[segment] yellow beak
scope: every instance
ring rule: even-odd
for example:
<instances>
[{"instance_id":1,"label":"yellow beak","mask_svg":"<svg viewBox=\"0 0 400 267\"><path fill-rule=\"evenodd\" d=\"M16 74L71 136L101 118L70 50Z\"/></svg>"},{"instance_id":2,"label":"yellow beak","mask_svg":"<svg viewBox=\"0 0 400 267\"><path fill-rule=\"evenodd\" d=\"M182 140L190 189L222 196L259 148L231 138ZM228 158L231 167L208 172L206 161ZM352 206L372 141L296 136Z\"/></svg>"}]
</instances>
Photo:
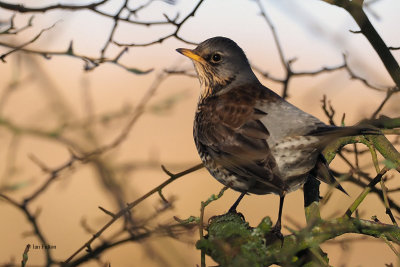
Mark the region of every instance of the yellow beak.
<instances>
[{"instance_id":1,"label":"yellow beak","mask_svg":"<svg viewBox=\"0 0 400 267\"><path fill-rule=\"evenodd\" d=\"M200 56L193 51L194 50L183 48L179 48L175 50L185 56L186 56L195 61L205 63L205 60Z\"/></svg>"}]
</instances>

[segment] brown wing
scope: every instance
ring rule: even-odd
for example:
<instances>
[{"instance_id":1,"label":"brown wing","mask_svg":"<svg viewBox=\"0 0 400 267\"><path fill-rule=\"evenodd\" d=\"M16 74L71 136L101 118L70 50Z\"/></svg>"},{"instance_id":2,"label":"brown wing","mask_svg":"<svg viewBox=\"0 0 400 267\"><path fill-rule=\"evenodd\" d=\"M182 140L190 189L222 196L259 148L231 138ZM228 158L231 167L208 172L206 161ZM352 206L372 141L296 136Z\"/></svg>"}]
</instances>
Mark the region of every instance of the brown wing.
<instances>
[{"instance_id":1,"label":"brown wing","mask_svg":"<svg viewBox=\"0 0 400 267\"><path fill-rule=\"evenodd\" d=\"M279 177L279 171L266 141L269 135L268 129L258 120L267 114L259 110L255 109L253 104L249 98L242 98L235 93L228 93L220 96L210 97L204 100L199 106L199 110L196 116L195 134L199 143L216 162L237 176L252 183L254 190L248 189L251 192L262 194L272 192L280 194L286 188Z\"/></svg>"}]
</instances>

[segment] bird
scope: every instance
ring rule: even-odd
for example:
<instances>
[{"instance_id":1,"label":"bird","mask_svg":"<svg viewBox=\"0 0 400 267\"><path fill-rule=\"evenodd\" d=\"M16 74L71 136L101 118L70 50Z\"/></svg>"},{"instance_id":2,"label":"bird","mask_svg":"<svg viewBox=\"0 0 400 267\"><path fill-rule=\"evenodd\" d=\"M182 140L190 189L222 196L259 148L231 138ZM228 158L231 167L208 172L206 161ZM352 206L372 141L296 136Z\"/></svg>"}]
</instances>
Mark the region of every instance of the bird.
<instances>
[{"instance_id":1,"label":"bird","mask_svg":"<svg viewBox=\"0 0 400 267\"><path fill-rule=\"evenodd\" d=\"M285 195L299 188L311 177L334 186L342 192L347 193L334 177L322 152L327 145L341 137L372 134L380 134L377 129L360 125L341 127L327 125L317 118L293 105L262 84L255 75L243 50L231 39L219 36L202 41L195 49L179 48L175 50L192 60L197 73L201 89L193 125L193 136L198 153L205 167L214 178L224 185L241 193L228 212L235 212L238 205L246 194L257 194L262 195L272 193L280 195L278 218L272 230L281 237L281 218Z\"/></svg>"}]
</instances>

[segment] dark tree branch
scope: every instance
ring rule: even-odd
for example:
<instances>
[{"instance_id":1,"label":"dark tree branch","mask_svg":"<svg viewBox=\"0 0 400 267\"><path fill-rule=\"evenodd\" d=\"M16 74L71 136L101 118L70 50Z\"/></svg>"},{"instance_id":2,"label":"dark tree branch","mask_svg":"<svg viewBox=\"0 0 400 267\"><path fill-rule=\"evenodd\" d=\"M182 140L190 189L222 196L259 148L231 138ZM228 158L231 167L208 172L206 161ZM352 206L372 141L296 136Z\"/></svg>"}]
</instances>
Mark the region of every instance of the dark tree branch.
<instances>
[{"instance_id":1,"label":"dark tree branch","mask_svg":"<svg viewBox=\"0 0 400 267\"><path fill-rule=\"evenodd\" d=\"M341 7L348 11L360 28L362 34L366 37L370 44L371 44L383 63L386 69L392 78L396 85L396 86L400 88L400 69L399 65L396 60L391 53L389 49L383 40L375 29L367 16L363 10L363 0L350 1L340 0L322 0L328 3Z\"/></svg>"},{"instance_id":2,"label":"dark tree branch","mask_svg":"<svg viewBox=\"0 0 400 267\"><path fill-rule=\"evenodd\" d=\"M50 175L40 187L29 196L25 197L23 201L24 204L26 205L40 195L48 188L50 184L54 182L61 172L72 167L74 163L78 160L83 160L72 154L69 160L64 164L54 169L49 169L47 166L44 170L50 173Z\"/></svg>"},{"instance_id":3,"label":"dark tree branch","mask_svg":"<svg viewBox=\"0 0 400 267\"><path fill-rule=\"evenodd\" d=\"M111 42L112 42L113 38L119 23L120 17L121 12L126 8L127 8L128 2L130 0L125 0L123 4L114 17L114 19L112 29L106 42L104 46L101 50L101 58L105 58L104 57L106 50Z\"/></svg>"},{"instance_id":4,"label":"dark tree branch","mask_svg":"<svg viewBox=\"0 0 400 267\"><path fill-rule=\"evenodd\" d=\"M257 3L261 13L261 15L265 20L271 31L272 32L276 47L277 47L281 62L284 68L286 73L285 78L281 82L283 85L282 95L281 93L282 98L287 98L288 96L288 92L289 84L291 77L293 74L293 72L291 68L291 63L295 60L286 60L285 56L284 55L282 47L277 34L274 26L271 21L267 15L265 10L263 6L260 1L261 0L256 0Z\"/></svg>"},{"instance_id":5,"label":"dark tree branch","mask_svg":"<svg viewBox=\"0 0 400 267\"><path fill-rule=\"evenodd\" d=\"M99 6L104 4L110 0L103 0L101 1L85 5L68 5L62 4L50 5L48 6L35 8L31 7L26 7L25 5L21 4L14 4L6 3L2 1L0 1L0 7L9 10L15 11L21 13L46 12L52 10L58 9L71 10L90 9L94 9Z\"/></svg>"},{"instance_id":6,"label":"dark tree branch","mask_svg":"<svg viewBox=\"0 0 400 267\"><path fill-rule=\"evenodd\" d=\"M374 90L381 91L389 89L384 87L379 87L371 84L369 81L364 78L357 75L356 75L350 67L347 61L347 57L344 53L343 56L344 62L344 67L347 71L350 76L351 79L355 79L361 81L365 86L370 88Z\"/></svg>"},{"instance_id":7,"label":"dark tree branch","mask_svg":"<svg viewBox=\"0 0 400 267\"><path fill-rule=\"evenodd\" d=\"M10 204L18 209L24 214L28 221L31 225L35 234L41 243L42 244L49 244L47 240L44 235L44 234L37 221L37 216L36 216L30 212L27 206L27 203L23 202L24 203L19 203L11 198L5 195L0 193L0 198L4 199L6 201ZM53 256L52 258L51 250L47 249L43 252L45 252L46 260L46 266L50 266L54 261Z\"/></svg>"},{"instance_id":8,"label":"dark tree branch","mask_svg":"<svg viewBox=\"0 0 400 267\"><path fill-rule=\"evenodd\" d=\"M86 248L90 247L91 244L108 228L117 220L128 212L134 207L155 193L161 190L174 181L179 178L197 170L203 168L203 164L199 164L187 170L174 174L168 171L164 171L170 176L170 178L158 186L154 188L136 200L130 203L128 203L126 207L122 209L117 213L116 212L114 217L98 231L94 234L92 238L89 240L70 256L65 262L68 266L72 259L80 252ZM162 170L166 170L164 166Z\"/></svg>"},{"instance_id":9,"label":"dark tree branch","mask_svg":"<svg viewBox=\"0 0 400 267\"><path fill-rule=\"evenodd\" d=\"M204 0L200 0L194 8L187 16L183 18L181 22L176 22L177 18L177 16L174 20L170 20L167 16L167 22L175 26L175 31L170 34L169 34L154 41L143 43L122 43L114 41L115 44L119 46L132 47L130 46L140 47L153 45L159 43L161 43L166 40L173 37L185 43L194 45L198 43L196 43L189 41L188 41L184 39L178 35L180 30L184 24L189 18L194 17L194 16L196 12L200 7Z\"/></svg>"},{"instance_id":10,"label":"dark tree branch","mask_svg":"<svg viewBox=\"0 0 400 267\"><path fill-rule=\"evenodd\" d=\"M33 26L33 22L34 16L32 15L28 20L27 24L24 26L20 28L16 29L14 24L15 14L13 14L10 19L9 25L7 29L3 30L0 34L6 34L15 35L22 32L27 29Z\"/></svg>"},{"instance_id":11,"label":"dark tree branch","mask_svg":"<svg viewBox=\"0 0 400 267\"><path fill-rule=\"evenodd\" d=\"M63 51L45 51L23 48L25 47L17 47L13 45L4 42L0 42L0 46L11 48L16 51L43 56L44 58L49 59L53 56L67 56L80 59L84 62L84 70L89 71L94 69L104 63L111 63L116 65L132 73L137 74L146 74L150 73L153 69L145 70L141 70L137 68L127 66L119 62L122 55L127 52L127 49L123 49L114 59L100 58L96 58L78 54L74 52L73 46L71 42L67 50Z\"/></svg>"},{"instance_id":12,"label":"dark tree branch","mask_svg":"<svg viewBox=\"0 0 400 267\"><path fill-rule=\"evenodd\" d=\"M383 100L376 110L375 110L371 116L371 119L375 119L381 111L384 106L392 96L393 94L398 92L400 91L399 87L395 87L387 90L385 98Z\"/></svg>"},{"instance_id":13,"label":"dark tree branch","mask_svg":"<svg viewBox=\"0 0 400 267\"><path fill-rule=\"evenodd\" d=\"M22 49L26 46L35 42L44 32L49 30L53 28L57 23L57 22L51 26L42 30L33 38L29 41L16 47L8 52L1 55L0 56L0 60L4 62L6 62L5 59L7 56L13 53Z\"/></svg>"}]
</instances>

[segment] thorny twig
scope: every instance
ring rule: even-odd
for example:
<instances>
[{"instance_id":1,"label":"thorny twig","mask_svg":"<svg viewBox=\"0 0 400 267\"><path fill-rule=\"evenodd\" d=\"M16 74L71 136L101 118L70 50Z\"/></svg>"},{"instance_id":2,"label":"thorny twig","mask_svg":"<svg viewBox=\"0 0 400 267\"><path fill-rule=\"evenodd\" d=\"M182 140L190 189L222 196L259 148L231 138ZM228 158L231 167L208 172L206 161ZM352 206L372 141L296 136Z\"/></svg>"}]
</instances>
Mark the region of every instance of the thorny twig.
<instances>
[{"instance_id":1,"label":"thorny twig","mask_svg":"<svg viewBox=\"0 0 400 267\"><path fill-rule=\"evenodd\" d=\"M24 48L26 45L34 42L37 38L23 45L16 46L10 43L4 42L0 42L0 46L11 48L12 50L8 53L1 55L0 58L3 62L5 57L12 52L19 51L34 54L41 55L48 59L52 56L69 56L81 59L85 62L85 70L91 70L103 63L112 63L133 73L140 74L146 74L152 70L143 71L136 68L129 67L119 62L120 57L127 51L127 47L138 46L149 46L173 37L185 43L194 44L194 43L186 40L177 34L189 18L194 16L196 12L203 2L203 0L199 1L192 11L179 22L177 22L178 17L171 19L165 15L165 21L157 21L143 22L132 19L130 15L136 13L150 5L154 0L151 0L147 3L134 9L129 6L129 0L125 0L121 6L115 14L108 14L97 8L108 2L108 0L105 0L85 5L75 5L59 4L42 7L30 7L20 4L9 4L0 1L0 8L16 11L20 13L31 13L46 12L52 10L89 10L99 15L113 20L113 25L106 41L101 51L99 58L91 57L79 54L74 52L71 43L66 51L44 51ZM114 40L114 36L120 22L129 23L144 26L171 25L175 27L175 31L170 34L152 42L140 44L122 44ZM113 58L108 58L105 54L110 44L114 44L125 47ZM28 25L11 33L11 29L14 29L14 16L10 20L10 26L1 33L6 34L19 32L28 27L30 27L31 19L29 20ZM163 0L169 4L174 4L175 1ZM124 11L129 11L129 15L125 17Z\"/></svg>"},{"instance_id":2,"label":"thorny twig","mask_svg":"<svg viewBox=\"0 0 400 267\"><path fill-rule=\"evenodd\" d=\"M89 157L101 154L107 151L116 147L124 141L127 137L131 129L136 122L141 116L144 113L146 105L159 87L160 85L168 76L164 73L160 73L156 78L139 103L136 107L134 112L132 114L130 119L123 130L121 132L111 143L98 148L90 152L85 154L85 157Z\"/></svg>"},{"instance_id":3,"label":"thorny twig","mask_svg":"<svg viewBox=\"0 0 400 267\"><path fill-rule=\"evenodd\" d=\"M56 9L74 10L89 9L93 9L108 2L110 0L101 0L101 1L89 4L83 5L70 5L60 4L50 5L42 7L33 8L31 7L26 7L25 5L19 4L13 4L7 3L0 1L0 7L8 10L12 10L21 13L43 12L45 12Z\"/></svg>"},{"instance_id":4,"label":"thorny twig","mask_svg":"<svg viewBox=\"0 0 400 267\"><path fill-rule=\"evenodd\" d=\"M20 51L26 53L43 56L44 58L49 59L53 56L66 56L76 58L82 60L84 63L84 70L88 71L92 70L105 63L110 63L122 68L132 73L137 74L146 74L150 73L153 69L143 70L133 67L128 66L124 64L119 61L123 53L125 53L129 50L123 49L115 58L109 59L111 58L97 58L79 54L74 51L72 40L68 47L65 51L43 51L34 49L30 49L23 47L16 48L14 45L4 42L0 42L0 46L8 47L14 49L11 51Z\"/></svg>"},{"instance_id":5,"label":"thorny twig","mask_svg":"<svg viewBox=\"0 0 400 267\"><path fill-rule=\"evenodd\" d=\"M37 221L37 215L36 215L30 211L28 207L26 202L24 202L20 203L6 195L0 193L0 199L4 200L21 211L25 216L28 222L32 225L34 234L35 234L41 243L42 244L49 244L46 239L43 230L39 225ZM46 262L48 266L52 263L54 262L53 259L52 255L51 250L46 249L44 252L46 257Z\"/></svg>"},{"instance_id":6,"label":"thorny twig","mask_svg":"<svg viewBox=\"0 0 400 267\"><path fill-rule=\"evenodd\" d=\"M386 69L389 74L392 78L397 87L400 87L400 69L399 65L387 46L370 21L368 17L363 10L363 1L351 1L329 0L321 0L323 1L340 7L348 11L360 28L360 32L365 36L376 52L380 58Z\"/></svg>"},{"instance_id":7,"label":"thorny twig","mask_svg":"<svg viewBox=\"0 0 400 267\"><path fill-rule=\"evenodd\" d=\"M17 46L8 52L4 53L5 54L0 55L0 60L4 62L6 62L5 59L7 56L13 53L22 49L26 46L33 43L45 32L53 28L58 22L55 23L49 27L41 30L37 35L30 40L23 44Z\"/></svg>"},{"instance_id":8,"label":"thorny twig","mask_svg":"<svg viewBox=\"0 0 400 267\"><path fill-rule=\"evenodd\" d=\"M199 164L182 172L174 174L170 172L163 166L162 166L165 173L170 176L170 178L158 186L154 188L136 200L130 203L128 203L126 207L122 209L117 213L116 212L113 218L107 223L98 231L94 234L92 238L90 239L70 256L64 263L69 263L78 253L86 248L89 248L92 243L109 227L118 219L128 212L134 207L153 194L158 192L177 179L187 174L195 171L202 168L204 164Z\"/></svg>"},{"instance_id":9,"label":"thorny twig","mask_svg":"<svg viewBox=\"0 0 400 267\"><path fill-rule=\"evenodd\" d=\"M153 45L158 43L162 43L164 41L173 37L174 38L188 44L195 44L197 43L186 40L178 35L182 27L186 22L189 18L194 17L196 12L200 7L204 1L205 0L199 0L199 1L192 11L179 22L177 22L178 18L178 16L177 16L173 19L170 18L166 15L164 15L168 23L174 26L175 30L171 33L162 37L161 37L154 41L142 43L122 43L114 41L113 43L119 46L128 47L134 46L135 47L140 47Z\"/></svg>"},{"instance_id":10,"label":"thorny twig","mask_svg":"<svg viewBox=\"0 0 400 267\"><path fill-rule=\"evenodd\" d=\"M5 35L9 34L10 35L15 35L22 32L27 29L33 26L33 22L34 16L32 15L28 20L28 21L25 26L19 28L15 28L15 25L14 20L16 15L14 13L10 18L8 27L1 32L0 31L0 35L4 34Z\"/></svg>"},{"instance_id":11,"label":"thorny twig","mask_svg":"<svg viewBox=\"0 0 400 267\"><path fill-rule=\"evenodd\" d=\"M396 93L400 91L400 88L398 87L394 87L396 88L391 88L387 89L385 98L383 99L381 103L378 107L373 113L371 116L371 119L373 119L377 117L377 116L381 111L384 106L392 96L395 92Z\"/></svg>"}]
</instances>

